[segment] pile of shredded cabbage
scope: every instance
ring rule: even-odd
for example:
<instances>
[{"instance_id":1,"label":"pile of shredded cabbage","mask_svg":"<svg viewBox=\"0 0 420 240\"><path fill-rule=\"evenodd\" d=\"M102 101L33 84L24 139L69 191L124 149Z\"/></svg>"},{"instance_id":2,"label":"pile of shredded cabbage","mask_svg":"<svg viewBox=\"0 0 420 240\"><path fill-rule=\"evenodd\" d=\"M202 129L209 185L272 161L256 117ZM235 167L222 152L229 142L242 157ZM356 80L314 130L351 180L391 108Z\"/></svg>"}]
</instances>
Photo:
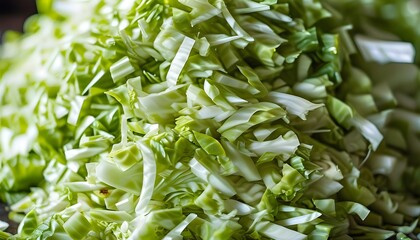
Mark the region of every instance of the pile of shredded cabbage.
<instances>
[{"instance_id":1,"label":"pile of shredded cabbage","mask_svg":"<svg viewBox=\"0 0 420 240\"><path fill-rule=\"evenodd\" d=\"M414 49L419 49L419 8L414 1L218 0L38 0L39 13L26 21L24 35L9 31L5 36L0 58L0 200L11 205L9 218L20 223L17 235L7 233L7 223L0 221L0 239L278 239L384 239L395 236L399 239L409 239L420 232L418 227L420 183L420 121L419 60L413 60ZM350 32L351 24L361 34L354 38L365 60L361 59Z\"/></svg>"}]
</instances>

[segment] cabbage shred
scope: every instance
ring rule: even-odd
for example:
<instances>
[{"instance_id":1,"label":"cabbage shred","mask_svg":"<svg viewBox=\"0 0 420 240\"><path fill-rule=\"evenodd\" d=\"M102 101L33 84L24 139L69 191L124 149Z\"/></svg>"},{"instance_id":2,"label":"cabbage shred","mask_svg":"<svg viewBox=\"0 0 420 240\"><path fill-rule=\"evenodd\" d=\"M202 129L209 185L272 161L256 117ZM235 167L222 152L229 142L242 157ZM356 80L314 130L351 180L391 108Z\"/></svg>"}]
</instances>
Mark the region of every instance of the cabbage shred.
<instances>
[{"instance_id":1,"label":"cabbage shred","mask_svg":"<svg viewBox=\"0 0 420 240\"><path fill-rule=\"evenodd\" d=\"M326 1L182 0L96 0L92 1L42 0L38 2L39 13L26 21L24 35L8 32L1 50L0 77L0 200L11 204L10 218L21 223L16 235L1 231L0 238L23 239L318 239L338 238L382 239L396 235L399 240L416 231L420 206L409 190L418 185L405 186L404 180L417 179L418 171L400 152L410 150L404 133L386 124L388 119L395 120L401 110L412 129L419 115L395 108L398 100L391 94L378 96L376 88L389 86L375 83L351 61L350 55L356 53L345 24L339 14L340 7Z\"/></svg>"}]
</instances>

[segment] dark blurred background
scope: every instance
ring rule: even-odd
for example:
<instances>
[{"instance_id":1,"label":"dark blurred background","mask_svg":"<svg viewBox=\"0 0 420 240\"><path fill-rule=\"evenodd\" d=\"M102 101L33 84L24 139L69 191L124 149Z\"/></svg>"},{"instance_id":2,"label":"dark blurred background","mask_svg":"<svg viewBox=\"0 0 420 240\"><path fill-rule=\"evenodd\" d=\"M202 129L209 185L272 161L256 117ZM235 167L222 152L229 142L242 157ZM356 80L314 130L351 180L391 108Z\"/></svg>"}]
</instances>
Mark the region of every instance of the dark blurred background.
<instances>
[{"instance_id":1,"label":"dark blurred background","mask_svg":"<svg viewBox=\"0 0 420 240\"><path fill-rule=\"evenodd\" d=\"M35 0L0 0L0 38L6 30L11 30L22 31L23 24L25 19L30 16L36 13L36 5Z\"/></svg>"}]
</instances>

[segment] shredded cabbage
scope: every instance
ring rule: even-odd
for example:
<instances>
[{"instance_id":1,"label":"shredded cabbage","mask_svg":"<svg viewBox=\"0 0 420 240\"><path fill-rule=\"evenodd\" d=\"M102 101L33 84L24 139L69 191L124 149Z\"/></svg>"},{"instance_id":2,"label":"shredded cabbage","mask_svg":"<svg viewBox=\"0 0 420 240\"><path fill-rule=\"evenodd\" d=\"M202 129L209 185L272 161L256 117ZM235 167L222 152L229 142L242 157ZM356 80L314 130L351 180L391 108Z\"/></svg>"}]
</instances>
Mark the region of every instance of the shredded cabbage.
<instances>
[{"instance_id":1,"label":"shredded cabbage","mask_svg":"<svg viewBox=\"0 0 420 240\"><path fill-rule=\"evenodd\" d=\"M234 0L96 0L92 1L40 0L38 4L39 13L26 20L23 33L5 32L0 54L0 200L10 205L9 219L20 223L16 233L8 232L8 224L0 220L0 239L279 239L384 239L394 236L398 239L406 239L420 233L418 225L420 214L420 171L418 159L420 155L419 80L419 6L416 1L360 0Z\"/></svg>"}]
</instances>

